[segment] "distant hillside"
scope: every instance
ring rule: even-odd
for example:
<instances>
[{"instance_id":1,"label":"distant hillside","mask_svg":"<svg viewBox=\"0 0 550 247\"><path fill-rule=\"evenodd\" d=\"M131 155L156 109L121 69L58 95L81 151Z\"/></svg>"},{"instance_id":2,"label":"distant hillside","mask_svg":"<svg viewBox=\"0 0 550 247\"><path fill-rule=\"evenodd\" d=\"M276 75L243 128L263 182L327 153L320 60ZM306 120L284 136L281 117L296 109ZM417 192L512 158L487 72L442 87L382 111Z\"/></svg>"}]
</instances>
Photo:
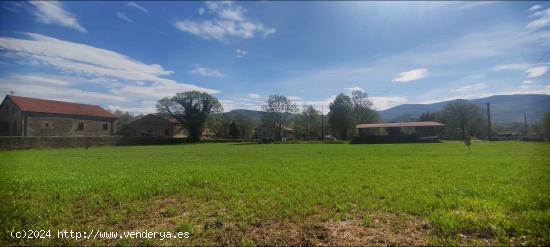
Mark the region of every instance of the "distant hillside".
<instances>
[{"instance_id":1,"label":"distant hillside","mask_svg":"<svg viewBox=\"0 0 550 247\"><path fill-rule=\"evenodd\" d=\"M526 112L528 123L532 124L541 120L545 111L550 111L550 95L532 94L526 94L522 95L499 95L483 98L468 100L485 108L485 102L491 102L491 114L493 123L500 124L508 124L516 122L523 123L523 112ZM386 110L380 111L380 115L385 122L396 121L416 121L422 113L429 111L432 112L440 111L447 104L453 101L445 101L431 104L403 104ZM242 109L238 109L227 112L228 116L233 116L237 114L241 114L260 122L263 112L259 111Z\"/></svg>"},{"instance_id":2,"label":"distant hillside","mask_svg":"<svg viewBox=\"0 0 550 247\"><path fill-rule=\"evenodd\" d=\"M232 117L238 114L240 114L247 117L252 119L257 122L260 122L263 112L261 111L252 110L242 109L236 109L225 113L229 116Z\"/></svg>"},{"instance_id":3,"label":"distant hillside","mask_svg":"<svg viewBox=\"0 0 550 247\"><path fill-rule=\"evenodd\" d=\"M251 110L243 109L236 109L225 113L229 116L232 117L233 117L238 114L240 114L249 118L255 121L257 122L255 123L261 123L262 116L264 112L262 111Z\"/></svg>"},{"instance_id":4,"label":"distant hillside","mask_svg":"<svg viewBox=\"0 0 550 247\"><path fill-rule=\"evenodd\" d=\"M545 111L550 111L550 95L532 94L526 94L524 95L499 95L483 98L469 100L470 102L478 104L484 108L486 102L491 103L491 114L493 123L502 124L507 124L517 122L523 122L523 112L526 112L527 119L529 123L533 123L540 122ZM430 104L403 104L380 112L382 119L387 122L392 121L402 121L417 120L421 114L428 111L433 112L440 111L447 104L453 101L446 101Z\"/></svg>"}]
</instances>

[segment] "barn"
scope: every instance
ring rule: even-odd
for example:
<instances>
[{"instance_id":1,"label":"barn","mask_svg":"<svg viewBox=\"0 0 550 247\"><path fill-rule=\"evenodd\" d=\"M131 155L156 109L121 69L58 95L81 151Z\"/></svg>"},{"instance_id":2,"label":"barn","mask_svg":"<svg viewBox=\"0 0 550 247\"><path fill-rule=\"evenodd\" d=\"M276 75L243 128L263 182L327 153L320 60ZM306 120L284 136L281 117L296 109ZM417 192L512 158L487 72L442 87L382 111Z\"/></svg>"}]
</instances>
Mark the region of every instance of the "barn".
<instances>
[{"instance_id":1,"label":"barn","mask_svg":"<svg viewBox=\"0 0 550 247\"><path fill-rule=\"evenodd\" d=\"M34 98L9 95L5 97L0 106L0 136L108 136L113 135L113 124L117 118L108 111L97 105L83 104Z\"/></svg>"},{"instance_id":2,"label":"barn","mask_svg":"<svg viewBox=\"0 0 550 247\"><path fill-rule=\"evenodd\" d=\"M355 127L357 128L360 136L352 141L355 143L391 143L414 142L439 142L439 134L441 131L441 127L445 126L444 124L433 121L425 121L421 122L404 122L382 123L359 124Z\"/></svg>"}]
</instances>

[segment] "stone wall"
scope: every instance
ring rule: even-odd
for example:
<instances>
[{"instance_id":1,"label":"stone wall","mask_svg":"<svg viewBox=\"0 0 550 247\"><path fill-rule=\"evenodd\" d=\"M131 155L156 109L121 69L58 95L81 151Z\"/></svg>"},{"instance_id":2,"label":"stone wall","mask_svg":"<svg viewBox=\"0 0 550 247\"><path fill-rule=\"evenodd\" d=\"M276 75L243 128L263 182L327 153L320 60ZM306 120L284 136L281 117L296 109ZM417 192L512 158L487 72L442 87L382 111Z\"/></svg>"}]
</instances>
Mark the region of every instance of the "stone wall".
<instances>
[{"instance_id":1,"label":"stone wall","mask_svg":"<svg viewBox=\"0 0 550 247\"><path fill-rule=\"evenodd\" d=\"M84 147L107 146L143 145L179 144L184 143L184 139L178 138L154 138L132 137L109 136L107 137L30 137L11 136L7 137L0 137L0 150L29 149L57 148L66 147Z\"/></svg>"},{"instance_id":2,"label":"stone wall","mask_svg":"<svg viewBox=\"0 0 550 247\"><path fill-rule=\"evenodd\" d=\"M67 116L58 116L51 114L40 114L32 113L27 116L27 131L26 136L111 136L112 119L90 118L74 116L75 117ZM78 128L80 123L81 129Z\"/></svg>"},{"instance_id":3,"label":"stone wall","mask_svg":"<svg viewBox=\"0 0 550 247\"><path fill-rule=\"evenodd\" d=\"M22 117L23 119L22 113L17 107L10 99L6 97L2 104L0 108L0 136L22 136Z\"/></svg>"}]
</instances>

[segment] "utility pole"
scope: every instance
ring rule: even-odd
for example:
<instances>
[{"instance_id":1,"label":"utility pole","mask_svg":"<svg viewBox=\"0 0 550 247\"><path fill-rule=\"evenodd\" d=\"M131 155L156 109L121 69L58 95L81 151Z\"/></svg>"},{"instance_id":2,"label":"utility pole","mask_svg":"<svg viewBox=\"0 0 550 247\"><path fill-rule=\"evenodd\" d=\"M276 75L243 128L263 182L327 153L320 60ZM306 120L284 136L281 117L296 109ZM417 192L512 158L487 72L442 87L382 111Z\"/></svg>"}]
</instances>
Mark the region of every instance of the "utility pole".
<instances>
[{"instance_id":1,"label":"utility pole","mask_svg":"<svg viewBox=\"0 0 550 247\"><path fill-rule=\"evenodd\" d=\"M491 122L490 105L490 102L488 102L486 103L487 111L487 132L488 130L487 135L488 141L491 141L492 132L491 127L492 127Z\"/></svg>"},{"instance_id":2,"label":"utility pole","mask_svg":"<svg viewBox=\"0 0 550 247\"><path fill-rule=\"evenodd\" d=\"M527 113L526 115L524 111L523 113L523 134L524 132L523 136L527 136Z\"/></svg>"},{"instance_id":3,"label":"utility pole","mask_svg":"<svg viewBox=\"0 0 550 247\"><path fill-rule=\"evenodd\" d=\"M322 141L324 141L325 137L325 136L324 129L325 131L324 124L324 109L322 105L321 117L322 115Z\"/></svg>"}]
</instances>

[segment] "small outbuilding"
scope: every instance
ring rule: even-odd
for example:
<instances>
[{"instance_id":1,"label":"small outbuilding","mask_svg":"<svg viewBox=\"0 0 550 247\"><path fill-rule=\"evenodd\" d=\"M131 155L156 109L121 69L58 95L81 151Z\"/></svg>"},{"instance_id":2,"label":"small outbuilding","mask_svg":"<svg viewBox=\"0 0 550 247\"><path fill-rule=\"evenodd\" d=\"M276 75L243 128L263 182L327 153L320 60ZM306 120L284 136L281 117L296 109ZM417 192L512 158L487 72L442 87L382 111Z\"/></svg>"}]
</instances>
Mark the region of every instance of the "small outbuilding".
<instances>
[{"instance_id":1,"label":"small outbuilding","mask_svg":"<svg viewBox=\"0 0 550 247\"><path fill-rule=\"evenodd\" d=\"M279 126L278 124L271 126L264 124L261 125L255 128L255 139L269 140L273 140L278 136ZM291 140L295 139L295 130L284 125L281 125L281 137L287 140Z\"/></svg>"},{"instance_id":2,"label":"small outbuilding","mask_svg":"<svg viewBox=\"0 0 550 247\"><path fill-rule=\"evenodd\" d=\"M355 127L359 132L359 138L353 141L356 143L388 143L411 142L439 142L439 138L441 130L441 127L446 125L433 121L424 121L422 122L405 122L383 123L359 124ZM370 130L379 130L377 131L368 131Z\"/></svg>"},{"instance_id":3,"label":"small outbuilding","mask_svg":"<svg viewBox=\"0 0 550 247\"><path fill-rule=\"evenodd\" d=\"M144 116L137 119L121 129L117 134L130 137L159 137L170 138L175 136L179 131L181 127L176 120L159 114L149 114Z\"/></svg>"}]
</instances>

